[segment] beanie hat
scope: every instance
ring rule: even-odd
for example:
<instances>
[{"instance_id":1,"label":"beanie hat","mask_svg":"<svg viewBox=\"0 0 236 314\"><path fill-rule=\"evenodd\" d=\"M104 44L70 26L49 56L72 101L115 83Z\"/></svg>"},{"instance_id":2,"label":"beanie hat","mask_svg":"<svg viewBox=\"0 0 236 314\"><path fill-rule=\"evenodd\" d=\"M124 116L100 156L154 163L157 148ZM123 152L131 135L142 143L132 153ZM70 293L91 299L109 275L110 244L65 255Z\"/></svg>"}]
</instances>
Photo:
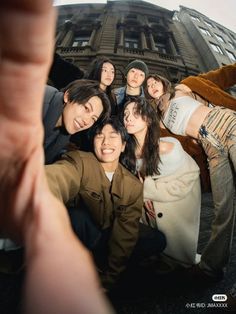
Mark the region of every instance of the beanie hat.
<instances>
[{"instance_id":1,"label":"beanie hat","mask_svg":"<svg viewBox=\"0 0 236 314\"><path fill-rule=\"evenodd\" d=\"M145 76L146 78L149 72L147 65L142 61L137 59L133 61L128 64L125 70L125 75L127 75L127 73L128 73L130 69L135 68L140 70L144 72L145 74Z\"/></svg>"}]
</instances>

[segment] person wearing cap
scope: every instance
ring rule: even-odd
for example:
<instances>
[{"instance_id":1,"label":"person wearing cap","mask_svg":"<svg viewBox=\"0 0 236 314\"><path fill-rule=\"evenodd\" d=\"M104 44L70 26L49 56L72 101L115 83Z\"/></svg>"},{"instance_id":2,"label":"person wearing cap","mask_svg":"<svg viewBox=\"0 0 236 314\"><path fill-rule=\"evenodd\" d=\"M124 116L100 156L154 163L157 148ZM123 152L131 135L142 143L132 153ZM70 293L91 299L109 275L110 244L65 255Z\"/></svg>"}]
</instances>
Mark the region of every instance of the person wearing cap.
<instances>
[{"instance_id":1,"label":"person wearing cap","mask_svg":"<svg viewBox=\"0 0 236 314\"><path fill-rule=\"evenodd\" d=\"M114 89L113 91L115 95L117 103L117 107L121 109L126 101L133 97L145 97L142 85L144 82L149 72L147 65L141 60L136 59L128 64L125 70L126 84L125 86L118 88Z\"/></svg>"}]
</instances>

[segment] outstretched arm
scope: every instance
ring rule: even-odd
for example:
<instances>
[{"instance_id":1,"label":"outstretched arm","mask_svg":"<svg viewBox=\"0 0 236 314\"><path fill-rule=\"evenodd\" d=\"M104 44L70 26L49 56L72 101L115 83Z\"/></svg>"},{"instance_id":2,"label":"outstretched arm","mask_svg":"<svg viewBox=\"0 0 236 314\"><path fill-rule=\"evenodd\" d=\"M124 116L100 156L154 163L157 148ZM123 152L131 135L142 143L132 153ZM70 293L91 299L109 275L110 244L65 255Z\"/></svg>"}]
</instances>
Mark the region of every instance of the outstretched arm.
<instances>
[{"instance_id":1,"label":"outstretched arm","mask_svg":"<svg viewBox=\"0 0 236 314\"><path fill-rule=\"evenodd\" d=\"M89 254L76 238L72 232L65 207L53 197L48 188L44 173L43 133L41 118L42 102L44 90L52 55L54 35L55 13L50 0L9 0L0 2L0 148L0 233L24 244L26 249L25 308L26 313L111 313L111 309L101 294L96 274Z\"/></svg>"}]
</instances>

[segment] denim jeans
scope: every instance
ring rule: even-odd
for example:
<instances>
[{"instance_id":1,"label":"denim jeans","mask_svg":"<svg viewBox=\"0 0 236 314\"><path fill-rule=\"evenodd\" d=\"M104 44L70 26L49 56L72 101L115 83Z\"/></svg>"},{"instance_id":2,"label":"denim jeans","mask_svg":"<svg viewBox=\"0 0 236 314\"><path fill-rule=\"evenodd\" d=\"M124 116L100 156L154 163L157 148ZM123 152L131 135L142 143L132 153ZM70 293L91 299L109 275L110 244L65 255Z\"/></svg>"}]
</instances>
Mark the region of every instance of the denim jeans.
<instances>
[{"instance_id":1,"label":"denim jeans","mask_svg":"<svg viewBox=\"0 0 236 314\"><path fill-rule=\"evenodd\" d=\"M215 217L212 223L210 240L202 253L200 267L207 272L214 274L222 270L229 260L232 242L235 216L234 198L235 188L236 156L236 112L222 107L216 107L206 117L199 131L199 141L203 147L208 159L211 183Z\"/></svg>"}]
</instances>

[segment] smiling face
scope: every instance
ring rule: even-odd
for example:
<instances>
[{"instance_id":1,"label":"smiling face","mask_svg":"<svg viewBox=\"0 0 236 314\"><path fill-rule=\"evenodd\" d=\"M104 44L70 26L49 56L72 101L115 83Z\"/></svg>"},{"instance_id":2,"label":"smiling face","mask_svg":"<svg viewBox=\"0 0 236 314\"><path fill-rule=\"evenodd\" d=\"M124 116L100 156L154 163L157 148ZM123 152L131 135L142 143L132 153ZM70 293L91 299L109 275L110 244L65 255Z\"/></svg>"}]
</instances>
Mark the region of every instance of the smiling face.
<instances>
[{"instance_id":1,"label":"smiling face","mask_svg":"<svg viewBox=\"0 0 236 314\"><path fill-rule=\"evenodd\" d=\"M111 63L107 62L104 62L102 66L101 74L100 87L102 90L106 90L106 87L110 86L112 83L114 79L115 75L115 71L114 67Z\"/></svg>"},{"instance_id":2,"label":"smiling face","mask_svg":"<svg viewBox=\"0 0 236 314\"><path fill-rule=\"evenodd\" d=\"M139 134L147 135L146 134L148 126L146 121L143 118L139 112L137 112L137 107L135 103L136 102L130 102L126 107L124 111L124 125L128 133L136 136Z\"/></svg>"},{"instance_id":3,"label":"smiling face","mask_svg":"<svg viewBox=\"0 0 236 314\"><path fill-rule=\"evenodd\" d=\"M66 129L69 134L74 134L78 132L89 128L97 121L103 110L103 107L101 99L97 96L93 96L84 104L79 104L76 102L66 102L66 104L64 108L62 116L64 125ZM66 100L66 95L65 97L65 102Z\"/></svg>"},{"instance_id":4,"label":"smiling face","mask_svg":"<svg viewBox=\"0 0 236 314\"><path fill-rule=\"evenodd\" d=\"M163 84L160 80L157 80L152 77L150 77L147 81L147 89L148 93L151 97L155 99L159 99L164 93L164 89Z\"/></svg>"},{"instance_id":5,"label":"smiling face","mask_svg":"<svg viewBox=\"0 0 236 314\"><path fill-rule=\"evenodd\" d=\"M127 76L127 85L133 88L137 88L141 86L143 83L145 79L145 74L144 72L140 70L135 68L132 68L128 71Z\"/></svg>"},{"instance_id":6,"label":"smiling face","mask_svg":"<svg viewBox=\"0 0 236 314\"><path fill-rule=\"evenodd\" d=\"M115 171L118 165L121 152L123 152L125 148L125 144L122 140L121 136L110 124L106 124L102 129L100 133L96 134L94 138L94 152L97 158L100 162L105 171Z\"/></svg>"}]
</instances>

